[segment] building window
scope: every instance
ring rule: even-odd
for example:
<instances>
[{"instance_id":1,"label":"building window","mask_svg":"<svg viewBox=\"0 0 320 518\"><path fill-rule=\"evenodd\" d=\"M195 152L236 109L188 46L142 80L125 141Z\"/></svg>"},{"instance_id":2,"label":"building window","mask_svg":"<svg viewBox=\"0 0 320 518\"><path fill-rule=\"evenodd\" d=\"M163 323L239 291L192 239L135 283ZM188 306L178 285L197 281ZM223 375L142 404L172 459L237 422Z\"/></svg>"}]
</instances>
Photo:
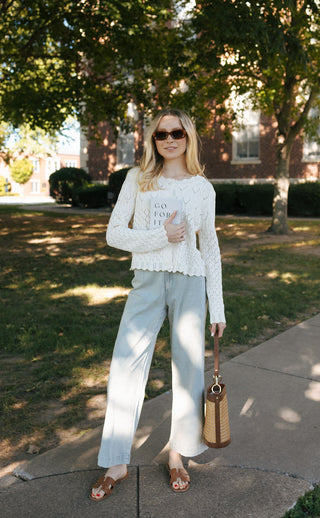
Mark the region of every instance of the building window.
<instances>
[{"instance_id":1,"label":"building window","mask_svg":"<svg viewBox=\"0 0 320 518\"><path fill-rule=\"evenodd\" d=\"M239 121L239 128L233 132L233 162L256 162L259 160L260 146L260 112L245 109Z\"/></svg>"},{"instance_id":2,"label":"building window","mask_svg":"<svg viewBox=\"0 0 320 518\"><path fill-rule=\"evenodd\" d=\"M46 179L49 179L50 175L54 172L58 170L60 167L60 159L57 157L47 157L46 164Z\"/></svg>"},{"instance_id":3,"label":"building window","mask_svg":"<svg viewBox=\"0 0 320 518\"><path fill-rule=\"evenodd\" d=\"M304 161L311 162L319 162L320 160L320 143L315 139L305 139L304 142L303 153L303 157Z\"/></svg>"},{"instance_id":4,"label":"building window","mask_svg":"<svg viewBox=\"0 0 320 518\"><path fill-rule=\"evenodd\" d=\"M69 167L76 168L77 166L77 162L74 160L66 160L65 163L65 167Z\"/></svg>"},{"instance_id":5,"label":"building window","mask_svg":"<svg viewBox=\"0 0 320 518\"><path fill-rule=\"evenodd\" d=\"M127 166L135 164L135 144L134 133L132 132L126 134L120 131L118 136L117 143L117 164L123 166Z\"/></svg>"},{"instance_id":6,"label":"building window","mask_svg":"<svg viewBox=\"0 0 320 518\"><path fill-rule=\"evenodd\" d=\"M40 181L36 180L32 180L30 181L31 185L31 194L40 194Z\"/></svg>"},{"instance_id":7,"label":"building window","mask_svg":"<svg viewBox=\"0 0 320 518\"><path fill-rule=\"evenodd\" d=\"M318 136L310 137L305 137L303 147L303 161L308 162L320 162L320 124L318 124L319 118L319 112L316 108L312 108L309 115L310 123L314 132Z\"/></svg>"},{"instance_id":8,"label":"building window","mask_svg":"<svg viewBox=\"0 0 320 518\"><path fill-rule=\"evenodd\" d=\"M40 174L40 160L38 159L34 159L32 160L33 168L33 173L36 174Z\"/></svg>"}]
</instances>

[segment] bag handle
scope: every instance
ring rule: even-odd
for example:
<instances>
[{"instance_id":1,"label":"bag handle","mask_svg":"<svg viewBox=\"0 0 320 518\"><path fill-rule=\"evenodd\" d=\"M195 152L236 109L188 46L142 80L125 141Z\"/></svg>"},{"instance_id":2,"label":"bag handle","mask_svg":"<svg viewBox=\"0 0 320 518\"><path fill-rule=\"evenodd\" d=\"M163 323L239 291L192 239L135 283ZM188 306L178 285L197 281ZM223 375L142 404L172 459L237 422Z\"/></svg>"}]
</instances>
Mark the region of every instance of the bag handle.
<instances>
[{"instance_id":1,"label":"bag handle","mask_svg":"<svg viewBox=\"0 0 320 518\"><path fill-rule=\"evenodd\" d=\"M218 329L216 329L215 332L213 339L214 343L214 369L213 382L214 382L211 388L211 392L217 393L221 393L222 389L220 383L222 379L221 375L219 375L219 342Z\"/></svg>"},{"instance_id":2,"label":"bag handle","mask_svg":"<svg viewBox=\"0 0 320 518\"><path fill-rule=\"evenodd\" d=\"M218 332L216 329L214 336L214 376L217 377L219 376L219 339Z\"/></svg>"}]
</instances>

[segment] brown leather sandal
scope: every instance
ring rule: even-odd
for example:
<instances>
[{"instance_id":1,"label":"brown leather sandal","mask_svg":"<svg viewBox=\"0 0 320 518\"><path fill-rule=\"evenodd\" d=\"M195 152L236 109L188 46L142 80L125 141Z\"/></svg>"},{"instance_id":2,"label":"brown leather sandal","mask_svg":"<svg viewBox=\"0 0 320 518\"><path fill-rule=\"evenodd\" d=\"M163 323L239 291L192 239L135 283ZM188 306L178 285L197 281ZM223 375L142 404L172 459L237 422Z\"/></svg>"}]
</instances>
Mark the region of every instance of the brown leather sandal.
<instances>
[{"instance_id":1,"label":"brown leather sandal","mask_svg":"<svg viewBox=\"0 0 320 518\"><path fill-rule=\"evenodd\" d=\"M114 489L115 485L116 485L127 478L128 478L129 474L127 472L127 474L120 478L116 480L109 476L105 478L105 476L100 477L96 484L92 486L92 489L99 489L99 491L103 491L104 492L103 496L99 496L98 492L95 496L92 492L89 496L90 499L94 501L101 501L110 496L112 493Z\"/></svg>"},{"instance_id":2,"label":"brown leather sandal","mask_svg":"<svg viewBox=\"0 0 320 518\"><path fill-rule=\"evenodd\" d=\"M169 472L170 478L170 486L173 492L178 493L187 492L190 488L190 477L188 473L184 468L180 468L178 469L174 468L170 469L169 464L167 464L167 468ZM176 481L179 477L182 482L186 482L189 484L184 488L180 488L179 483Z\"/></svg>"}]
</instances>

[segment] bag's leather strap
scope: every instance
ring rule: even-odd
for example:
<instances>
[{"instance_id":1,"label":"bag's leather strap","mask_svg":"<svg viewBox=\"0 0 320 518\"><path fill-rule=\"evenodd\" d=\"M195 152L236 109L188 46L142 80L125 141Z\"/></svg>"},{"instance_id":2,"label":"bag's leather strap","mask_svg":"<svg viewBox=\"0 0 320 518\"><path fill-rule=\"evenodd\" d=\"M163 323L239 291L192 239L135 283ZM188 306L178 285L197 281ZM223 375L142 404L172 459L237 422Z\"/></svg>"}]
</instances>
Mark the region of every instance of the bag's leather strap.
<instances>
[{"instance_id":1,"label":"bag's leather strap","mask_svg":"<svg viewBox=\"0 0 320 518\"><path fill-rule=\"evenodd\" d=\"M215 376L219 376L219 340L218 331L216 328L214 336L214 374Z\"/></svg>"}]
</instances>

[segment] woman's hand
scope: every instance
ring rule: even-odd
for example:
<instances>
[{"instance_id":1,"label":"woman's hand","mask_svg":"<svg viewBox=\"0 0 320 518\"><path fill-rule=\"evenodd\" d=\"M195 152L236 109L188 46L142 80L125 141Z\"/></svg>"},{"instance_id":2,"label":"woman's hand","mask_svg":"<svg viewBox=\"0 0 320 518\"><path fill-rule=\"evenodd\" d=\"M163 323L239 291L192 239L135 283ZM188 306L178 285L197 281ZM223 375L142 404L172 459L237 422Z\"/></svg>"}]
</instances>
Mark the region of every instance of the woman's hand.
<instances>
[{"instance_id":1,"label":"woman's hand","mask_svg":"<svg viewBox=\"0 0 320 518\"><path fill-rule=\"evenodd\" d=\"M219 338L223 336L224 329L226 328L226 323L220 322L218 323L214 323L209 326L210 331L212 336L214 336L216 332L218 332L218 336Z\"/></svg>"},{"instance_id":2,"label":"woman's hand","mask_svg":"<svg viewBox=\"0 0 320 518\"><path fill-rule=\"evenodd\" d=\"M166 231L169 243L177 243L181 242L185 240L185 224L184 222L179 224L173 224L172 222L175 217L177 213L177 211L176 211L172 213L172 214L164 223L164 227Z\"/></svg>"}]
</instances>

